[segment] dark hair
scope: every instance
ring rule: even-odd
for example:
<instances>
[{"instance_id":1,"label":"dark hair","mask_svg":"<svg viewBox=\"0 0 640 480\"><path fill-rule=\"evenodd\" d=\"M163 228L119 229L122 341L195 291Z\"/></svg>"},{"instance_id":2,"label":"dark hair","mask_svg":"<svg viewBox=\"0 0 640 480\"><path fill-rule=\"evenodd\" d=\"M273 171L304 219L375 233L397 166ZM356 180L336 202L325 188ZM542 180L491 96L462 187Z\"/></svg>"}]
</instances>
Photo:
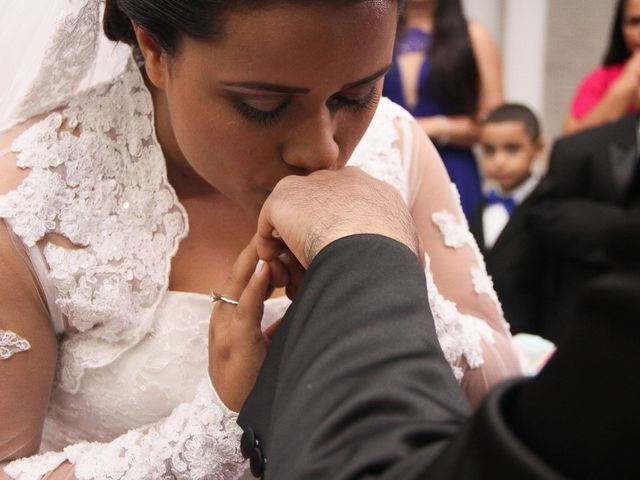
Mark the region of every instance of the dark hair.
<instances>
[{"instance_id":1,"label":"dark hair","mask_svg":"<svg viewBox=\"0 0 640 480\"><path fill-rule=\"evenodd\" d=\"M181 38L186 35L193 38L212 41L224 36L225 15L231 12L250 11L277 2L264 0L106 0L103 26L106 36L113 41L119 41L136 46L136 38L131 22L133 21L150 34L170 56L179 52ZM318 3L328 3L332 0L314 0ZM400 0L397 5L400 10L404 1ZM350 0L351 4L365 0ZM287 0L280 0L281 4ZM295 0L288 0L294 4ZM345 0L339 2L345 4Z\"/></svg>"},{"instance_id":2,"label":"dark hair","mask_svg":"<svg viewBox=\"0 0 640 480\"><path fill-rule=\"evenodd\" d=\"M478 112L480 93L480 74L470 38L467 21L464 15L461 0L438 0L433 19L433 37L427 52L430 64L429 72L423 84L420 88L424 91L428 90L437 93L451 110L447 114L458 114L475 116Z\"/></svg>"},{"instance_id":3,"label":"dark hair","mask_svg":"<svg viewBox=\"0 0 640 480\"><path fill-rule=\"evenodd\" d=\"M603 61L603 66L609 66L625 62L631 56L631 52L628 49L623 33L624 11L628 0L619 0L616 9L613 23L611 29L610 38L608 48Z\"/></svg>"},{"instance_id":4,"label":"dark hair","mask_svg":"<svg viewBox=\"0 0 640 480\"><path fill-rule=\"evenodd\" d=\"M508 122L513 121L522 123L531 141L535 143L540 139L540 125L537 117L530 108L524 105L512 103L510 104L504 104L491 111L483 121L482 125L493 123Z\"/></svg>"}]
</instances>

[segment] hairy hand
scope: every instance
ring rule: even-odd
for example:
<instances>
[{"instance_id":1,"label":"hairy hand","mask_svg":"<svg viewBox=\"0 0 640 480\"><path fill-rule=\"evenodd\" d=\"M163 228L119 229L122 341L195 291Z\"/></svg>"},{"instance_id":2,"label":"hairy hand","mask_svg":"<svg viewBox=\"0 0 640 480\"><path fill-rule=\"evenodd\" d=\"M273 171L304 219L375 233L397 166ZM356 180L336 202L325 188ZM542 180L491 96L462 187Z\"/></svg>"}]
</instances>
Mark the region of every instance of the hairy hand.
<instances>
[{"instance_id":1,"label":"hairy hand","mask_svg":"<svg viewBox=\"0 0 640 480\"><path fill-rule=\"evenodd\" d=\"M305 269L320 251L331 242L350 235L365 233L384 235L404 243L418 255L418 239L412 218L398 191L389 185L373 178L358 168L347 167L337 171L321 170L305 177L297 176L286 177L280 181L263 206L259 219L256 246L259 257L268 261L275 259L286 246L298 260Z\"/></svg>"}]
</instances>

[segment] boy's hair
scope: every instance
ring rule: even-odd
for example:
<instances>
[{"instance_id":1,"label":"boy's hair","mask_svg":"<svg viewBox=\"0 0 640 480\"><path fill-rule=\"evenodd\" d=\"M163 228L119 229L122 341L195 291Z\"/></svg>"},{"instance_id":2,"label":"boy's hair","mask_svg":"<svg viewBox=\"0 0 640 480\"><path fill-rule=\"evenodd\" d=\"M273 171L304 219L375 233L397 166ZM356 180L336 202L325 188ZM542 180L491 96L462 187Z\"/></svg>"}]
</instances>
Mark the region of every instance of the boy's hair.
<instances>
[{"instance_id":1,"label":"boy's hair","mask_svg":"<svg viewBox=\"0 0 640 480\"><path fill-rule=\"evenodd\" d=\"M523 124L528 135L533 142L537 142L540 137L540 124L535 114L527 106L520 104L503 104L489 113L482 123L482 125L490 123L495 123L512 121L519 122Z\"/></svg>"}]
</instances>

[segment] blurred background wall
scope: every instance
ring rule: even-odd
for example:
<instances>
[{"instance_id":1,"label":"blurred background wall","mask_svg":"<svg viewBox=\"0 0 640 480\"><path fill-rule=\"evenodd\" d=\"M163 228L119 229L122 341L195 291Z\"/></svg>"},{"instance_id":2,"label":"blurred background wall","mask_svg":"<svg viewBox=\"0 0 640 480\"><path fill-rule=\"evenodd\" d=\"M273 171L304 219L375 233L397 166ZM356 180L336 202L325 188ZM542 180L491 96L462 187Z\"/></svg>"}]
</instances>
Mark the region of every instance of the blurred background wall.
<instances>
[{"instance_id":1,"label":"blurred background wall","mask_svg":"<svg viewBox=\"0 0 640 480\"><path fill-rule=\"evenodd\" d=\"M541 116L545 137L549 143L562 132L562 125L574 92L583 76L601 61L607 43L616 0L462 0L468 18L478 21L488 28L501 49L503 61L503 76L506 100L525 103Z\"/></svg>"}]
</instances>

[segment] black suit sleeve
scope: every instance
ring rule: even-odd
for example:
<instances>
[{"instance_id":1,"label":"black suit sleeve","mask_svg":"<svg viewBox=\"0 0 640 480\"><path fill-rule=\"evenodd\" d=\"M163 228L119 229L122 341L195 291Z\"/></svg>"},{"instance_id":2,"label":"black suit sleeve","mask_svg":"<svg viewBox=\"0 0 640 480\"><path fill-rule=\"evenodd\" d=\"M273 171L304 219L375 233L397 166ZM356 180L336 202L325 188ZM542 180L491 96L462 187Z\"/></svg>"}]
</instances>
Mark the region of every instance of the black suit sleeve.
<instances>
[{"instance_id":1,"label":"black suit sleeve","mask_svg":"<svg viewBox=\"0 0 640 480\"><path fill-rule=\"evenodd\" d=\"M636 222L635 230L623 229L614 248L631 248L623 255L625 272L603 278L588 290L576 330L537 378L513 380L496 388L472 417L440 349L426 303L423 273L414 255L401 244L381 236L354 236L333 243L314 260L296 300L282 322L256 385L241 412L239 422L252 441L242 449L266 455L265 479L374 479L487 480L491 479L558 480L569 478L640 478L637 456L637 407L640 397L633 366L640 362L636 341L640 330L636 317L640 307L640 256L634 246L640 241L640 223Z\"/></svg>"},{"instance_id":2,"label":"black suit sleeve","mask_svg":"<svg viewBox=\"0 0 640 480\"><path fill-rule=\"evenodd\" d=\"M358 235L339 240L323 250L313 262L295 301L283 320L271 347L283 351L278 367L267 366L257 384L242 410L239 422L244 429L253 428L261 442L262 454L267 457L265 479L346 479L380 475L407 456L416 445L423 445L422 456L430 459L466 419L469 407L440 348L428 304L424 273L415 255L403 245L391 239L375 235ZM264 412L259 399L273 395L272 411ZM277 383L272 395L268 387L269 380Z\"/></svg>"}]
</instances>

